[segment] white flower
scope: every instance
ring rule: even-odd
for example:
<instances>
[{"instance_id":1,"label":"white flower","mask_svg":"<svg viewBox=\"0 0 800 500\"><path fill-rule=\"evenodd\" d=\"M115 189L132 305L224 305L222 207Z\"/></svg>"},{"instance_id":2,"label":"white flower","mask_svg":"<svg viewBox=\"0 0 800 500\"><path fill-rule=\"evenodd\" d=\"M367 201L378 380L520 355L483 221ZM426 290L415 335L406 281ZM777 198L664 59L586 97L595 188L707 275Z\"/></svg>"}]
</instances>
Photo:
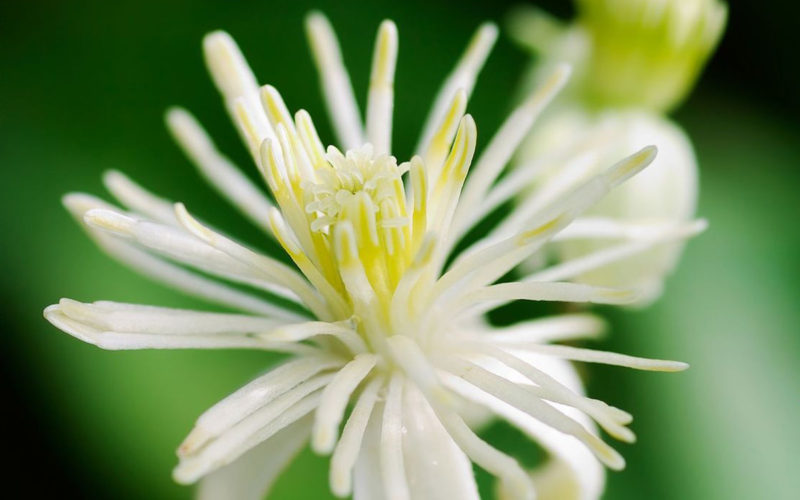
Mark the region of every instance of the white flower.
<instances>
[{"instance_id":1,"label":"white flower","mask_svg":"<svg viewBox=\"0 0 800 500\"><path fill-rule=\"evenodd\" d=\"M582 395L579 380L567 360L605 363L649 370L676 371L687 367L681 362L642 359L553 343L599 334L603 325L591 315L566 315L538 319L499 329L482 320L484 312L516 299L626 304L635 298L630 291L526 277L515 282L497 282L564 229L585 210L653 160L655 148L645 148L479 241L447 264L455 244L492 206L514 197L524 186L495 181L542 109L564 83L568 69L559 68L513 112L473 165L477 129L464 107L497 33L493 25L482 25L441 90L423 132L417 156L400 165L390 153L394 70L397 53L397 28L386 20L377 36L364 128L333 32L323 15L311 14L307 27L324 92L344 153L333 147L324 148L306 111L290 115L277 90L259 86L231 37L221 31L208 35L203 46L211 73L273 197L269 200L219 152L196 121L185 110L170 110L167 120L172 133L209 182L284 248L296 268L243 246L191 216L182 204L175 205L142 189L118 172L106 175L107 188L129 209L125 212L87 194L66 195L65 204L107 253L149 275L187 292L241 311L234 315L109 302L82 303L64 299L44 312L53 324L80 339L106 349L177 348L249 348L293 353L289 360L230 395L203 414L178 451L180 462L173 474L182 484L202 480L198 493L204 498L258 498L309 437L315 451L331 455L330 486L335 494L363 499L478 498L470 460L499 478L502 492L512 498L533 498L536 486L516 461L479 438L464 420L472 403L484 406L541 443L553 457L540 475L543 492L568 491L577 498L596 498L602 490L603 473L594 456L612 469L625 466L622 457L596 435L592 420L618 439L633 441L628 413ZM246 292L223 283L224 279L251 288ZM281 296L279 301L266 301L260 292Z\"/></svg>"}]
</instances>

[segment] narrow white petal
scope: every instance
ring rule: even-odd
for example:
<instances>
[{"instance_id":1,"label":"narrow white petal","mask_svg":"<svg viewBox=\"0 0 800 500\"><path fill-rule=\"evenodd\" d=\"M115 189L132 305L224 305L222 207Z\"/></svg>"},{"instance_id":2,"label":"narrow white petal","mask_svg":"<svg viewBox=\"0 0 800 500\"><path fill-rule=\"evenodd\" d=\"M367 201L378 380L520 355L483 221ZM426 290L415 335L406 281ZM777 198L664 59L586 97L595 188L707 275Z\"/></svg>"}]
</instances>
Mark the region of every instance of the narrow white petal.
<instances>
[{"instance_id":1,"label":"narrow white petal","mask_svg":"<svg viewBox=\"0 0 800 500\"><path fill-rule=\"evenodd\" d=\"M240 421L271 402L284 393L322 372L341 366L342 361L328 356L305 356L288 361L253 380L213 406L199 417L194 428L180 446L178 452L181 457L201 449L206 443Z\"/></svg>"},{"instance_id":2,"label":"narrow white petal","mask_svg":"<svg viewBox=\"0 0 800 500\"><path fill-rule=\"evenodd\" d=\"M403 436L403 405L402 401L405 383L402 375L396 373L390 380L383 412L383 419L381 428L380 443L381 474L384 487L384 499L389 500L409 500L410 496L405 471L402 442Z\"/></svg>"},{"instance_id":3,"label":"narrow white petal","mask_svg":"<svg viewBox=\"0 0 800 500\"><path fill-rule=\"evenodd\" d=\"M532 500L536 497L534 487L530 479L515 459L495 449L476 435L456 413L438 405L432 406L440 421L451 437L468 457L475 463L493 475L501 479L503 489L511 494L513 498L521 500Z\"/></svg>"},{"instance_id":4,"label":"narrow white petal","mask_svg":"<svg viewBox=\"0 0 800 500\"><path fill-rule=\"evenodd\" d=\"M485 345L481 348L490 356L522 375L535 385L527 389L541 398L556 403L571 406L583 412L591 417L613 437L626 442L635 442L635 435L625 425L630 422L630 414L609 406L604 403L581 396L560 383L546 373L512 353L504 350Z\"/></svg>"},{"instance_id":5,"label":"narrow white petal","mask_svg":"<svg viewBox=\"0 0 800 500\"><path fill-rule=\"evenodd\" d=\"M542 445L554 456L553 460L568 467L569 476L560 479L557 485L563 488L573 486L567 489L567 496L548 496L554 489L551 481L540 481L541 477L534 473L533 480L538 492L545 498L575 498L581 500L596 500L603 491L604 473L602 464L597 460L590 450L574 437L562 433L491 395L474 387L458 377L445 378L447 385L463 396L489 408L497 415L503 418L522 431L534 441ZM516 500L515 496L503 491L497 497L503 500ZM570 416L580 421L582 416L580 412L575 411L570 413ZM577 376L571 368L565 367L571 372L578 386ZM590 423L583 417L585 426ZM568 407L562 411L571 412ZM555 490L560 494L564 490ZM550 467L550 462L544 466Z\"/></svg>"},{"instance_id":6,"label":"narrow white petal","mask_svg":"<svg viewBox=\"0 0 800 500\"><path fill-rule=\"evenodd\" d=\"M241 96L257 92L258 86L255 76L235 42L227 32L217 31L207 34L203 42L204 53L209 71L216 86L224 97L231 100Z\"/></svg>"},{"instance_id":7,"label":"narrow white petal","mask_svg":"<svg viewBox=\"0 0 800 500\"><path fill-rule=\"evenodd\" d=\"M538 88L533 91L519 107L512 112L492 139L473 168L471 176L465 187L459 211L456 218L456 225L460 224L462 218L470 219L473 209L484 197L486 193L503 169L539 115L547 105L564 85L569 77L570 70L568 66L564 65L558 67L548 79Z\"/></svg>"},{"instance_id":8,"label":"narrow white petal","mask_svg":"<svg viewBox=\"0 0 800 500\"><path fill-rule=\"evenodd\" d=\"M106 172L103 177L104 184L107 188L120 202L131 210L161 223L171 225L177 225L171 201L157 196L142 187L120 172L112 170Z\"/></svg>"},{"instance_id":9,"label":"narrow white petal","mask_svg":"<svg viewBox=\"0 0 800 500\"><path fill-rule=\"evenodd\" d=\"M518 348L571 360L620 366L637 369L651 371L677 372L685 370L690 366L686 363L677 361L643 358L608 352L560 345L528 343L513 344Z\"/></svg>"},{"instance_id":10,"label":"narrow white petal","mask_svg":"<svg viewBox=\"0 0 800 500\"><path fill-rule=\"evenodd\" d=\"M416 342L411 338L401 334L390 337L388 341L394 361L417 386L428 397L439 403L447 405L454 403L449 393L442 386L431 362Z\"/></svg>"},{"instance_id":11,"label":"narrow white petal","mask_svg":"<svg viewBox=\"0 0 800 500\"><path fill-rule=\"evenodd\" d=\"M379 360L378 356L370 354L362 354L357 356L340 370L328 386L324 389L320 403L316 411L312 435L312 447L317 453L324 454L330 453L336 444L339 425L343 418L346 407L354 391L374 367Z\"/></svg>"},{"instance_id":12,"label":"narrow white petal","mask_svg":"<svg viewBox=\"0 0 800 500\"><path fill-rule=\"evenodd\" d=\"M324 15L318 12L312 12L306 19L306 30L315 63L319 72L321 84L329 114L340 142L346 151L364 145L364 134L357 103L353 91L349 76L343 62L340 47L330 23Z\"/></svg>"},{"instance_id":13,"label":"narrow white petal","mask_svg":"<svg viewBox=\"0 0 800 500\"><path fill-rule=\"evenodd\" d=\"M255 333L270 331L287 322L264 317L233 314L215 313L153 306L102 301L89 304L67 299L60 299L59 306L62 312L71 318L91 325L98 329L113 331L176 335Z\"/></svg>"},{"instance_id":14,"label":"narrow white petal","mask_svg":"<svg viewBox=\"0 0 800 500\"><path fill-rule=\"evenodd\" d=\"M581 183L568 194L538 211L532 216L524 215L514 212L501 223L489 237L478 242L463 252L436 286L433 295L437 296L445 292L467 274L474 273L467 287L460 287L460 293L468 293L472 288L494 282L534 253L557 233L566 227L584 211L598 201L612 189L650 164L655 157L655 147L647 147L624 159L603 172Z\"/></svg>"},{"instance_id":15,"label":"narrow white petal","mask_svg":"<svg viewBox=\"0 0 800 500\"><path fill-rule=\"evenodd\" d=\"M206 35L203 41L204 56L210 73L218 89L222 95L229 113L240 128L241 135L257 162L257 148L261 140L276 137L260 104L259 89L257 81L239 48L230 35L222 31L216 31ZM255 138L260 139L254 143Z\"/></svg>"},{"instance_id":16,"label":"narrow white petal","mask_svg":"<svg viewBox=\"0 0 800 500\"><path fill-rule=\"evenodd\" d=\"M656 149L652 147L647 147L624 159L605 171L579 185L566 195L532 215L522 215L515 211L500 224L488 238L480 241L465 251L457 260L448 273L460 277L473 268L478 269L472 280L474 284L481 285L490 283L498 279L531 255L584 211L598 201L612 189L649 165L655 157ZM455 282L455 277L446 275L441 281L450 285ZM437 285L437 292L441 293L446 286L442 283Z\"/></svg>"},{"instance_id":17,"label":"narrow white petal","mask_svg":"<svg viewBox=\"0 0 800 500\"><path fill-rule=\"evenodd\" d=\"M596 182L591 182L594 176L593 172L596 168L594 154L574 156L563 162L554 175L541 182L528 195L519 197L518 202L514 209L502 223L494 228L491 234L490 238L499 238L510 235L519 230L529 221L552 205L565 205L568 199L573 205L576 198L582 207L587 208L593 205L608 191ZM580 192L580 196L576 196L574 192Z\"/></svg>"},{"instance_id":18,"label":"narrow white petal","mask_svg":"<svg viewBox=\"0 0 800 500\"><path fill-rule=\"evenodd\" d=\"M523 385L516 384L487 370L473 363L451 357L448 364L454 374L458 375L480 390L490 394L494 397L524 412L530 416L563 433L577 438L593 451L598 458L610 468L617 470L624 468L625 463L623 458L612 448L597 436L593 434L581 424L563 413L548 403L538 398Z\"/></svg>"},{"instance_id":19,"label":"narrow white petal","mask_svg":"<svg viewBox=\"0 0 800 500\"><path fill-rule=\"evenodd\" d=\"M447 500L451 499L468 500L479 500L478 491L470 461L439 421L423 394L412 384L408 384L404 393L403 416L405 432L403 438L404 459L410 496L414 499Z\"/></svg>"},{"instance_id":20,"label":"narrow white petal","mask_svg":"<svg viewBox=\"0 0 800 500\"><path fill-rule=\"evenodd\" d=\"M378 396L378 392L385 382L380 378L375 378L367 385L359 396L353 409L346 422L340 438L331 457L330 474L330 483L331 489L338 497L346 497L352 493L352 472L358 458L365 432Z\"/></svg>"},{"instance_id":21,"label":"narrow white petal","mask_svg":"<svg viewBox=\"0 0 800 500\"><path fill-rule=\"evenodd\" d=\"M451 101L430 139L426 143L425 148L420 151L427 174L427 178L432 180L434 184L439 177L442 166L452 144L460 122L466 110L467 102L467 95L464 89L458 89L453 96Z\"/></svg>"},{"instance_id":22,"label":"narrow white petal","mask_svg":"<svg viewBox=\"0 0 800 500\"><path fill-rule=\"evenodd\" d=\"M294 320L303 320L305 317L293 311L286 310L282 307L208 278L161 259L128 243L103 234L98 234L96 239L101 247L114 258L136 270L143 275L193 296L240 310L272 317Z\"/></svg>"},{"instance_id":23,"label":"narrow white petal","mask_svg":"<svg viewBox=\"0 0 800 500\"><path fill-rule=\"evenodd\" d=\"M484 200L477 206L471 218L462 220L458 228L459 235L463 235L471 226L482 219L497 207L526 190L530 190L533 184L543 173L552 171L557 168L560 173L574 168L575 164L588 157L594 158L593 152L599 147L603 147L610 139L609 134L597 133L580 134L575 140L568 142L551 152L538 157L529 162L517 165L493 186L487 194ZM526 206L533 204L540 205L548 196L542 196L542 189L549 190L554 182L548 177L548 182L526 197L525 201L515 207L515 213Z\"/></svg>"},{"instance_id":24,"label":"narrow white petal","mask_svg":"<svg viewBox=\"0 0 800 500\"><path fill-rule=\"evenodd\" d=\"M591 314L565 314L516 323L502 328L493 328L485 334L492 343L515 342L534 342L545 343L555 341L571 340L583 338L597 338L605 332L607 327L606 322L599 317Z\"/></svg>"},{"instance_id":25,"label":"narrow white petal","mask_svg":"<svg viewBox=\"0 0 800 500\"><path fill-rule=\"evenodd\" d=\"M541 190L518 206L502 223L493 230L492 237L499 238L512 234L529 224L529 220L541 218L540 214L561 211L564 207L571 206L576 216L596 203L612 190L651 164L657 155L656 146L648 146L621 160L601 173L587 179L585 173L589 168L590 162L578 162L578 166L564 172L560 180L546 184Z\"/></svg>"},{"instance_id":26,"label":"narrow white petal","mask_svg":"<svg viewBox=\"0 0 800 500\"><path fill-rule=\"evenodd\" d=\"M96 338L97 330L91 328L87 329L83 324L70 318L64 314L59 305L55 304L45 308L43 314L46 320L59 329L86 343L96 344Z\"/></svg>"},{"instance_id":27,"label":"narrow white petal","mask_svg":"<svg viewBox=\"0 0 800 500\"><path fill-rule=\"evenodd\" d=\"M466 294L478 287L490 284L496 281L542 247L557 232L568 225L576 214L573 206L567 205L563 212L549 213L518 234L495 242L481 241L461 254L434 286L431 297L438 297L450 291L458 295Z\"/></svg>"},{"instance_id":28,"label":"narrow white petal","mask_svg":"<svg viewBox=\"0 0 800 500\"><path fill-rule=\"evenodd\" d=\"M196 499L201 500L262 500L279 475L303 447L308 439L310 431L311 416L303 418L288 426L246 453L234 462L215 471L206 476L199 482L196 492Z\"/></svg>"},{"instance_id":29,"label":"narrow white petal","mask_svg":"<svg viewBox=\"0 0 800 500\"><path fill-rule=\"evenodd\" d=\"M255 273L265 279L290 290L299 297L308 308L318 317L323 319L328 316L327 305L322 301L314 288L294 269L270 257L253 251L202 224L190 215L183 204L178 203L175 207L176 215L181 224L185 229L212 248L226 256L247 267L251 274Z\"/></svg>"},{"instance_id":30,"label":"narrow white petal","mask_svg":"<svg viewBox=\"0 0 800 500\"><path fill-rule=\"evenodd\" d=\"M87 194L71 193L64 197L63 202L73 216L84 228L97 245L113 258L137 271L147 277L195 297L243 311L286 319L303 320L303 316L261 299L255 296L238 290L178 266L138 248L131 243L117 238L86 226L83 219L85 213L93 209L116 210L113 206Z\"/></svg>"},{"instance_id":31,"label":"narrow white petal","mask_svg":"<svg viewBox=\"0 0 800 500\"><path fill-rule=\"evenodd\" d=\"M353 329L353 325L349 322L313 322L295 323L279 327L267 333L259 335L261 339L277 342L297 342L318 336L327 335L334 337L341 341L354 355L366 352L369 350L358 332Z\"/></svg>"},{"instance_id":32,"label":"narrow white petal","mask_svg":"<svg viewBox=\"0 0 800 500\"><path fill-rule=\"evenodd\" d=\"M497 284L481 288L465 294L460 299L458 303L461 308L479 304L474 312L490 310L506 303L517 300L548 301L606 304L628 304L634 302L637 298L637 294L631 290L596 287L588 285L558 282L512 282Z\"/></svg>"},{"instance_id":33,"label":"narrow white petal","mask_svg":"<svg viewBox=\"0 0 800 500\"><path fill-rule=\"evenodd\" d=\"M443 121L453 97L461 89L464 93L467 100L471 94L478 76L496 40L498 32L497 26L491 23L485 23L479 27L471 39L464 53L456 66L444 82L435 99L422 131L416 150L421 155L428 149L436 130Z\"/></svg>"},{"instance_id":34,"label":"narrow white petal","mask_svg":"<svg viewBox=\"0 0 800 500\"><path fill-rule=\"evenodd\" d=\"M320 396L320 388L329 383L334 375L319 375L295 387L240 421L217 438L212 440L195 453L182 456L180 462L173 472L173 476L176 481L183 484L190 484L208 473L232 462L246 452L284 428L310 413L317 406Z\"/></svg>"},{"instance_id":35,"label":"narrow white petal","mask_svg":"<svg viewBox=\"0 0 800 500\"><path fill-rule=\"evenodd\" d=\"M560 263L525 277L522 281L559 281L569 279L598 268L647 251L659 246L686 239L698 234L706 228L706 222L702 220L692 223L670 228L663 228L661 234L642 240L637 240L601 249L590 254Z\"/></svg>"},{"instance_id":36,"label":"narrow white petal","mask_svg":"<svg viewBox=\"0 0 800 500\"><path fill-rule=\"evenodd\" d=\"M381 453L382 449L381 430L385 403L379 401L375 405L365 430L360 451L353 475L353 500L374 500L378 499L385 500L385 490L382 475Z\"/></svg>"},{"instance_id":37,"label":"narrow white petal","mask_svg":"<svg viewBox=\"0 0 800 500\"><path fill-rule=\"evenodd\" d=\"M220 153L204 129L189 112L181 108L171 108L166 115L166 124L176 141L206 180L225 198L258 227L268 231L267 221L268 213L273 204L257 186L249 179L226 157Z\"/></svg>"},{"instance_id":38,"label":"narrow white petal","mask_svg":"<svg viewBox=\"0 0 800 500\"><path fill-rule=\"evenodd\" d=\"M398 45L397 29L394 23L388 20L381 23L375 44L368 97L366 124L367 141L373 145L376 154L390 154L394 92L394 76L397 57Z\"/></svg>"},{"instance_id":39,"label":"narrow white petal","mask_svg":"<svg viewBox=\"0 0 800 500\"><path fill-rule=\"evenodd\" d=\"M84 222L91 227L118 237L131 239L141 246L181 263L187 264L198 269L223 278L253 286L281 296L290 300L296 299L296 293L273 275L265 273L260 269L254 271L253 267L234 258L226 253L194 237L183 229L143 220L113 210L93 209L85 213ZM276 267L286 266L279 263Z\"/></svg>"},{"instance_id":40,"label":"narrow white petal","mask_svg":"<svg viewBox=\"0 0 800 500\"><path fill-rule=\"evenodd\" d=\"M187 333L179 335L146 333L104 330L69 316L62 309L60 305L52 305L45 309L44 314L46 319L60 329L84 341L95 345L103 349L114 350L161 349L212 349L245 348L268 350L301 354L310 354L315 352L314 348L300 344L268 342L245 334L197 334Z\"/></svg>"},{"instance_id":41,"label":"narrow white petal","mask_svg":"<svg viewBox=\"0 0 800 500\"><path fill-rule=\"evenodd\" d=\"M637 240L651 239L657 237L665 232L676 228L675 222L666 220L650 221L623 220L609 217L597 216L587 216L578 218L567 228L554 237L553 241L560 241L580 239Z\"/></svg>"}]
</instances>

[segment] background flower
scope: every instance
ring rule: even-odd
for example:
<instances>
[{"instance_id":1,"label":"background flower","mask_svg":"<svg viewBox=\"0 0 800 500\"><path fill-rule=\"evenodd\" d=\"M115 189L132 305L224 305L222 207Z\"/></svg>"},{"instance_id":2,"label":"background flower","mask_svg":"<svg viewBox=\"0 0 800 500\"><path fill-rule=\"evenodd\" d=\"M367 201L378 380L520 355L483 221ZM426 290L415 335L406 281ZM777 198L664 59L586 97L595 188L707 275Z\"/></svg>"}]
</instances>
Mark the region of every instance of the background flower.
<instances>
[{"instance_id":1,"label":"background flower","mask_svg":"<svg viewBox=\"0 0 800 500\"><path fill-rule=\"evenodd\" d=\"M98 174L109 167L123 170L160 192L183 194L189 206L220 206L158 123L166 106L180 101L198 113L223 148L243 164L247 161L206 77L196 42L207 31L223 26L235 35L259 74L278 84L289 104L308 106L315 116L325 113L299 25L309 7L325 9L339 30L354 82L367 78L373 28L385 16L403 26L402 52L423 54L412 61L399 61L395 129L396 149L410 151L437 81L413 75L448 67L475 26L485 18L501 19L511 3L461 2L448 7L426 2L316 2L312 4L160 2L98 3L2 3L0 151L4 246L4 376L14 389L5 416L14 437L14 484L24 482L30 492L56 483L61 491L92 492L95 496L176 498L187 494L164 473L174 462L174 448L197 414L265 367L263 353L106 353L59 334L41 320L40 309L61 294L89 301L102 297L187 307L195 304L99 256L58 204L60 194L70 189L102 190ZM622 450L630 465L625 475L609 474L608 498L638 498L643 490L660 498L789 498L797 491L796 452L786 444L797 442L798 335L796 250L800 243L795 217L798 175L797 74L792 67L797 6L775 3L768 9L743 1L732 6L730 30L695 94L676 115L692 136L702 165L703 191L698 214L713 221L713 230L691 244L664 300L646 312L614 316L614 335L602 347L623 352L667 352L694 365L681 379L592 367L586 374L591 393L633 412L640 442ZM476 90L471 110L484 128L493 129L506 115L486 89L510 95L527 57L501 38ZM305 452L276 486L274 498L325 498L327 484L308 482L309 475L324 477L326 461ZM259 236L231 209L220 208L211 221L253 242ZM518 436L499 426L487 431L513 445Z\"/></svg>"},{"instance_id":2,"label":"background flower","mask_svg":"<svg viewBox=\"0 0 800 500\"><path fill-rule=\"evenodd\" d=\"M607 157L634 151L641 140L658 146L663 152L646 173L624 187L586 213L596 227L608 226L588 238L581 234L565 237L548 247L553 258L566 261L587 261L592 252L600 250L607 256L608 265L579 274L576 281L590 284L601 282L636 288L640 293L635 306L649 305L661 295L664 281L679 261L684 246L660 235L694 218L698 195L698 163L689 136L665 115L685 98L723 34L727 16L727 4L717 0L575 0L577 15L567 23L534 6L521 6L509 13L507 25L513 40L532 53L532 62L521 89L538 84L558 61L569 61L575 68L575 78L532 131L516 156L516 175L530 175L533 193L547 190L557 194L601 168ZM537 202L535 194L518 197L519 212ZM529 260L529 267L540 265L541 258ZM628 229L622 232L612 229L621 224Z\"/></svg>"}]
</instances>

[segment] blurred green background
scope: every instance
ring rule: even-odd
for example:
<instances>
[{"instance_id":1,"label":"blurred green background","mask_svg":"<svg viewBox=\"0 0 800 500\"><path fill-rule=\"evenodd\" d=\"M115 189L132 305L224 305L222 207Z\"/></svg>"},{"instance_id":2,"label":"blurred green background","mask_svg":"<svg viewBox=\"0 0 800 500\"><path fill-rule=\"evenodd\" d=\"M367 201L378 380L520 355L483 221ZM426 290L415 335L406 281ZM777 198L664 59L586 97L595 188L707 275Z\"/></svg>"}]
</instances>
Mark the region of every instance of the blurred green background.
<instances>
[{"instance_id":1,"label":"blurred green background","mask_svg":"<svg viewBox=\"0 0 800 500\"><path fill-rule=\"evenodd\" d=\"M226 152L246 168L250 166L205 71L199 48L203 33L224 27L238 40L261 82L277 86L291 109L308 108L325 138L331 138L302 28L302 16L311 8L323 8L336 27L358 96L365 96L372 42L377 25L384 16L394 18L401 34L396 86L395 150L401 158L410 152L432 97L473 30L485 18L499 21L515 2L464 0L454 3L361 1L281 2L134 1L2 2L0 6L0 216L2 272L4 418L7 484L29 495L53 491L100 498L187 498L192 492L171 482L175 448L204 409L269 366L276 356L247 352L104 352L61 333L41 319L42 308L64 296L86 301L101 299L183 306L197 304L118 265L97 251L59 204L62 193L79 190L105 195L99 178L104 169L119 168L158 193L181 200L211 222L258 246L259 234L213 194L171 142L161 122L165 107L178 103L195 112ZM614 332L601 347L621 352L689 361L692 370L673 376L591 366L586 370L589 393L634 413L638 444L618 446L630 463L625 472L609 474L606 498L712 499L795 498L800 488L800 306L799 222L800 139L797 58L797 6L792 2L737 1L732 7L728 34L694 94L675 116L695 142L701 166L702 185L699 215L710 219L710 230L690 244L678 273L669 280L665 298L645 311L608 311ZM500 123L527 58L502 36L480 79L470 106L484 142ZM305 451L276 485L271 498L327 498L326 461ZM564 17L571 12L563 1L539 2Z\"/></svg>"}]
</instances>

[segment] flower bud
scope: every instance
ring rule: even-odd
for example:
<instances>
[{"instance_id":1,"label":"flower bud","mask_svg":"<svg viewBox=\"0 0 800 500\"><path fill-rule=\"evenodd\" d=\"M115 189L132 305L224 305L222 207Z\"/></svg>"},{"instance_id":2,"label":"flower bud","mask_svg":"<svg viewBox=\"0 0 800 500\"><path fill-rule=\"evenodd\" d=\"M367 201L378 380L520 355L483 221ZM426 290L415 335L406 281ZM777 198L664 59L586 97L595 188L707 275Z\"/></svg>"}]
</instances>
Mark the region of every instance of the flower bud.
<instances>
[{"instance_id":1,"label":"flower bud","mask_svg":"<svg viewBox=\"0 0 800 500\"><path fill-rule=\"evenodd\" d=\"M608 111L597 114L570 108L551 116L528 140L525 155L532 158L560 158L546 168L535 189L566 191L648 144L657 146L658 154L652 164L643 171L617 188L583 215L588 218L603 218L641 228L645 239L649 226L655 234L662 227L672 227L689 221L694 216L698 189L696 160L691 144L683 131L671 121L656 114L642 111ZM682 250L682 242L665 243L578 276L576 281L589 284L636 289L640 295L638 305L645 305L660 296L663 279L673 270ZM553 246L559 261L568 261L621 243L619 238L579 238L563 240Z\"/></svg>"},{"instance_id":2,"label":"flower bud","mask_svg":"<svg viewBox=\"0 0 800 500\"><path fill-rule=\"evenodd\" d=\"M597 106L634 106L665 112L675 107L688 93L706 61L720 39L727 18L727 6L718 0L578 0L578 22L590 37L591 54L586 72L587 101Z\"/></svg>"}]
</instances>

